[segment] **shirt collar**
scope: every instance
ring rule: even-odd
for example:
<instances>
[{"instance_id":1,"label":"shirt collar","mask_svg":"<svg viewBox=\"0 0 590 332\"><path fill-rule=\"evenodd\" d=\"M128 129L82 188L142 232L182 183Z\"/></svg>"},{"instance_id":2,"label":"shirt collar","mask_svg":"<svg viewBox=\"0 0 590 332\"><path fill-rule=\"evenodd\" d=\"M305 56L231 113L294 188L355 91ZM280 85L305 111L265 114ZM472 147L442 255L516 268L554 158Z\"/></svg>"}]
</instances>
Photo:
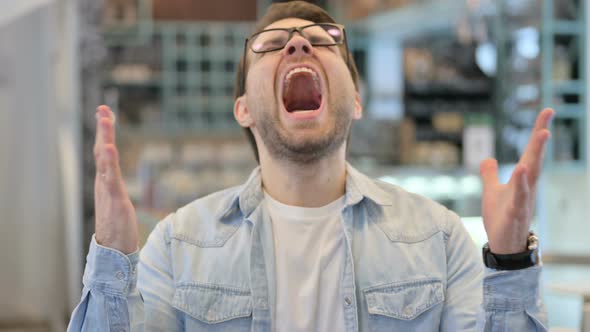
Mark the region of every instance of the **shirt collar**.
<instances>
[{"instance_id":1,"label":"shirt collar","mask_svg":"<svg viewBox=\"0 0 590 332\"><path fill-rule=\"evenodd\" d=\"M253 170L248 179L233 195L226 204L222 204L220 211L216 214L219 220L226 218L238 210L241 212L243 216L247 217L257 208L264 198L262 187L260 165ZM347 162L346 169L347 173L346 180L345 204L350 206L358 204L366 197L378 205L392 205L390 195L374 182L375 181L357 170Z\"/></svg>"},{"instance_id":2,"label":"shirt collar","mask_svg":"<svg viewBox=\"0 0 590 332\"><path fill-rule=\"evenodd\" d=\"M360 202L365 198L367 198L379 205L392 205L391 199L391 195L389 194L383 189L372 179L359 171L347 163L346 192L346 205L354 205Z\"/></svg>"}]
</instances>

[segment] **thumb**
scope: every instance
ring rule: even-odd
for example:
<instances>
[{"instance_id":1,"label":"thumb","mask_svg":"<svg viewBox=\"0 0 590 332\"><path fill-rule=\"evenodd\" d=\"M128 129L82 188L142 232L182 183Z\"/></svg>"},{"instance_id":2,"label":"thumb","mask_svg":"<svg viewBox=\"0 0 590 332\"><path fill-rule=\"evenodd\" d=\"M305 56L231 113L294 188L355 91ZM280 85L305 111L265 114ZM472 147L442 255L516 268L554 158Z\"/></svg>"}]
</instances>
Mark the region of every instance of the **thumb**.
<instances>
[{"instance_id":1,"label":"thumb","mask_svg":"<svg viewBox=\"0 0 590 332\"><path fill-rule=\"evenodd\" d=\"M488 158L480 163L480 176L482 180L484 189L494 186L498 184L498 164L497 160L492 158Z\"/></svg>"}]
</instances>

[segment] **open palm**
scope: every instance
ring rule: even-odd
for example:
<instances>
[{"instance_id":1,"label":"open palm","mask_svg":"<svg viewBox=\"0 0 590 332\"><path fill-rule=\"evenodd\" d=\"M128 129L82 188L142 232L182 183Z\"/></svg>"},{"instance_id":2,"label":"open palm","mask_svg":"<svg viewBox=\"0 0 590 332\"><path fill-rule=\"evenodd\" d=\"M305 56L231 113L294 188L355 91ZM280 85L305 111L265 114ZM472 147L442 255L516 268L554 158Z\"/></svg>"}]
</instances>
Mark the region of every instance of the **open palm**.
<instances>
[{"instance_id":1,"label":"open palm","mask_svg":"<svg viewBox=\"0 0 590 332\"><path fill-rule=\"evenodd\" d=\"M97 131L94 152L96 168L94 195L95 207L95 231L97 243L120 251L126 254L136 251L138 247L138 230L136 212L130 199L124 182L119 163L119 154L115 142L115 116L109 107L102 105L97 108Z\"/></svg>"},{"instance_id":2,"label":"open palm","mask_svg":"<svg viewBox=\"0 0 590 332\"><path fill-rule=\"evenodd\" d=\"M554 114L553 109L544 109L537 117L529 142L524 153L516 166L508 183L503 184L498 181L498 165L496 159L485 159L480 166L480 172L483 184L482 211L484 225L488 238L490 249L495 254L511 254L525 251L529 229L534 209L537 183L541 171L546 142L550 136L548 125Z\"/></svg>"}]
</instances>

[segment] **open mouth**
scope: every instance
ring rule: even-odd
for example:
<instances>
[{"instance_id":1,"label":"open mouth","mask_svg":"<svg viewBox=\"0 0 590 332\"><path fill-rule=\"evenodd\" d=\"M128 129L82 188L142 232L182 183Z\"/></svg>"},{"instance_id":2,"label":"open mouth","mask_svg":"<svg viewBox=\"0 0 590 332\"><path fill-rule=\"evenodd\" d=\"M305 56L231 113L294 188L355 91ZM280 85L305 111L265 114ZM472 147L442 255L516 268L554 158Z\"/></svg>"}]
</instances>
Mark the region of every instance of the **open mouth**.
<instances>
[{"instance_id":1,"label":"open mouth","mask_svg":"<svg viewBox=\"0 0 590 332\"><path fill-rule=\"evenodd\" d=\"M322 100L322 93L319 75L313 70L307 67L296 67L287 73L283 82L283 94L282 99L286 110L290 113L316 110L320 108Z\"/></svg>"}]
</instances>

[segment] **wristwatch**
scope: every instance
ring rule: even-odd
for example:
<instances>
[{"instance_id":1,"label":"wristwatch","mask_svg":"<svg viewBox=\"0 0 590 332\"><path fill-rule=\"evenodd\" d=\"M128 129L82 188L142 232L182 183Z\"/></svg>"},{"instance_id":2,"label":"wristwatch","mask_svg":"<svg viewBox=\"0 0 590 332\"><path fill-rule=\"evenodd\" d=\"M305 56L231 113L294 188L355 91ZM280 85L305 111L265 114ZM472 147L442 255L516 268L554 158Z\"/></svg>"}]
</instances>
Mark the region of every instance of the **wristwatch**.
<instances>
[{"instance_id":1,"label":"wristwatch","mask_svg":"<svg viewBox=\"0 0 590 332\"><path fill-rule=\"evenodd\" d=\"M483 247L483 260L486 267L498 270L516 270L523 269L537 265L540 263L539 247L539 240L535 233L529 231L529 236L527 240L527 250L521 253L511 254L495 254L490 251L489 245L487 242Z\"/></svg>"}]
</instances>

